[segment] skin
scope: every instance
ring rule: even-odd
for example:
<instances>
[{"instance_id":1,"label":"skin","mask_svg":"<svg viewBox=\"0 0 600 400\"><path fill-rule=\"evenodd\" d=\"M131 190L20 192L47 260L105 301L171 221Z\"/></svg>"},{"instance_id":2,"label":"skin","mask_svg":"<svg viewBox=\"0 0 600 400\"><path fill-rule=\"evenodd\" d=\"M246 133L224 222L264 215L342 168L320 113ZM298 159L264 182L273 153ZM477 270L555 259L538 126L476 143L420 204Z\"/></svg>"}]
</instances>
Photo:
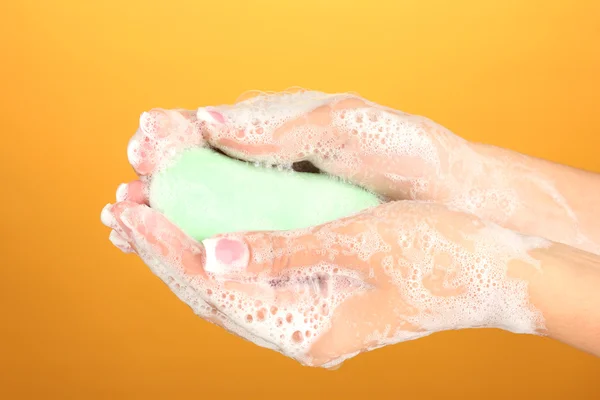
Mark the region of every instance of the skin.
<instances>
[{"instance_id":1,"label":"skin","mask_svg":"<svg viewBox=\"0 0 600 400\"><path fill-rule=\"evenodd\" d=\"M356 96L301 93L309 101L317 97L316 106L288 116L283 123L259 124L251 121L253 101L195 111L177 110L154 110L144 114L129 147L129 160L141 179L119 187L116 204L106 207L102 221L113 230L111 240L123 251L137 253L198 315L257 343L256 317L250 322L240 319L209 294L225 289L274 307L297 307L301 299L319 300L323 293L296 294L297 286L288 286L290 271L303 270L324 261L337 265L343 284L344 301L323 317L328 327L315 338L302 337L311 344L303 353L286 354L309 366L328 366L363 351L449 329L495 327L515 332L547 335L600 357L600 228L594 224L599 212L592 202L600 197L600 176L486 145L469 143L431 120L389 109ZM339 176L390 199L387 204L338 221L293 232L244 232L223 235L215 250L223 271L206 272L207 248L187 236L148 205L146 189L153 172L183 148L210 145L235 158L285 166L307 160L324 172ZM467 283L481 260L480 246L486 248L488 284L523 284L524 301L519 310L530 312L529 327L525 329L516 314L503 311L502 304L515 301L518 291L502 293L492 305L471 316L444 308L438 300L448 299L461 311L478 306L463 294L476 291L478 283ZM366 257L341 242L325 238L363 238L377 237L381 244ZM424 289L430 305L425 307L406 291L410 273L418 274L417 285ZM285 109L286 100L282 95L265 95L260 101ZM362 121L359 127L336 123L345 117ZM266 288L256 283L257 276L279 284ZM417 147L391 147L396 137ZM293 132L309 127L314 134L294 136ZM286 343L269 342L277 350L286 352ZM387 135L372 134L384 125ZM277 256L257 260L266 251ZM442 283L454 279L460 283L449 287ZM397 261L390 264L383 261L388 256ZM183 295L188 288L196 295ZM524 250L515 253L515 243Z\"/></svg>"},{"instance_id":2,"label":"skin","mask_svg":"<svg viewBox=\"0 0 600 400\"><path fill-rule=\"evenodd\" d=\"M483 207L476 214L482 218L498 222L507 228L528 234L540 236L590 252L600 255L600 226L597 222L600 217L600 211L596 205L600 196L600 175L513 152L509 150L482 144L469 144L474 152L491 167L496 168L500 173L486 175L494 179L485 184L491 187L511 190L519 200L519 206L510 216L498 207ZM478 185L483 186L484 175L483 173Z\"/></svg>"}]
</instances>

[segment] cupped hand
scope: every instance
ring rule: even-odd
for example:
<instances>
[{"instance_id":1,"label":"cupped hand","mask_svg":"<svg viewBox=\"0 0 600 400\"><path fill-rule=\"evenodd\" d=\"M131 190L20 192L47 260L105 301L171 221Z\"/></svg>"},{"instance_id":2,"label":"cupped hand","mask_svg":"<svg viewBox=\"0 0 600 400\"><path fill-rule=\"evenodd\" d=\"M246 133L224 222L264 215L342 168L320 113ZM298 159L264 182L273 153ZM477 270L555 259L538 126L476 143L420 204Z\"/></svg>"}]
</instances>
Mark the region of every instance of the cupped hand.
<instances>
[{"instance_id":1,"label":"cupped hand","mask_svg":"<svg viewBox=\"0 0 600 400\"><path fill-rule=\"evenodd\" d=\"M472 169L471 162L474 156L466 141L429 119L404 113L374 103L352 94L327 94L319 92L300 91L295 93L262 94L231 105L201 108L197 110L154 110L142 115L139 129L130 142L129 149L130 162L141 176L146 176L169 160L181 149L208 144L233 157L243 160L287 167L302 161L309 162L325 173L336 175L391 199L411 199L444 201L455 197L465 190L464 185Z\"/></svg>"},{"instance_id":2,"label":"cupped hand","mask_svg":"<svg viewBox=\"0 0 600 400\"><path fill-rule=\"evenodd\" d=\"M305 229L276 232L242 232L220 235L199 243L188 237L163 216L146 205L126 201L107 207L103 212L103 222L113 229L112 240L126 252L134 252L185 302L199 315L261 346L276 350L306 365L331 367L359 353L387 345L417 338L442 330L481 327L499 327L513 331L533 333L542 327L541 316L530 304L526 284L515 276L511 276L510 263L523 263L535 268L537 262L528 256L528 250L545 244L482 221L471 215L449 210L441 205L416 202L391 202L336 221Z\"/></svg>"},{"instance_id":3,"label":"cupped hand","mask_svg":"<svg viewBox=\"0 0 600 400\"><path fill-rule=\"evenodd\" d=\"M326 173L337 175L391 199L441 200L460 190L457 178L463 166L458 156L465 142L431 121L382 107L352 95L328 95L311 91L292 94L264 95L229 106L203 108L197 111L154 110L141 116L140 128L129 143L128 157L141 179L118 187L116 204L107 206L102 215L104 223L112 229L111 241L124 252L135 252L174 292L200 316L258 344L278 351L306 365L331 367L361 352L445 330L472 327L500 327L519 332L534 332L540 328L540 314L530 306L525 283L509 273L513 262L536 266L526 250L546 243L518 235L470 215L436 204L408 201L387 203L346 218L318 226L283 232L241 232L224 234L201 242L192 239L148 205L146 188L154 173L185 148L210 145L231 156L245 160L287 166L299 161L308 161Z\"/></svg>"}]
</instances>

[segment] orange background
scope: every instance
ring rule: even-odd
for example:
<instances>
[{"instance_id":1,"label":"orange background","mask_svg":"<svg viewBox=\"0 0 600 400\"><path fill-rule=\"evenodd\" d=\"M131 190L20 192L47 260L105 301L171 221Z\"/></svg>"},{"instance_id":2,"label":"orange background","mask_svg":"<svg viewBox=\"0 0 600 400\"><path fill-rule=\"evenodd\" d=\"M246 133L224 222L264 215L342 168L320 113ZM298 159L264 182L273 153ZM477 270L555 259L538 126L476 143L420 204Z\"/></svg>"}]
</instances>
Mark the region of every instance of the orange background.
<instances>
[{"instance_id":1,"label":"orange background","mask_svg":"<svg viewBox=\"0 0 600 400\"><path fill-rule=\"evenodd\" d=\"M494 399L600 399L600 360L553 341L489 330L444 333L360 355L335 372L302 367L276 353L261 349L195 317L137 258L122 254L107 241L109 232L99 221L100 208L113 200L117 184L135 177L126 160L126 143L137 127L139 113L156 106L196 108L203 105L232 102L246 89L281 90L294 85L331 92L354 91L374 101L434 119L467 139L491 143L545 158L600 172L600 4L597 0L561 1L543 0L454 1L396 0L241 0L237 1L165 0L44 1L20 0L0 4L1 178L3 182L0 277L0 398L115 399L155 399L250 398L277 399L339 398L424 399L429 398Z\"/></svg>"}]
</instances>

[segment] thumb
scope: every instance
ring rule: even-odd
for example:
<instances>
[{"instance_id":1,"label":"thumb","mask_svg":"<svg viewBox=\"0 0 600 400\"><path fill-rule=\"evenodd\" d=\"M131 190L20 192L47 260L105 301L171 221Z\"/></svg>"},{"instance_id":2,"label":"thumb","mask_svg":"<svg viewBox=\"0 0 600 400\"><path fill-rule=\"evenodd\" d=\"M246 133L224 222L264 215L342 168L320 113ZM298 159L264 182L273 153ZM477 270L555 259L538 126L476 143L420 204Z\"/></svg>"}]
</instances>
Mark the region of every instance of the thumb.
<instances>
[{"instance_id":1,"label":"thumb","mask_svg":"<svg viewBox=\"0 0 600 400\"><path fill-rule=\"evenodd\" d=\"M318 263L322 257L318 254L319 244L312 232L305 230L305 234L298 231L265 231L230 233L216 236L202 241L206 256L204 270L219 275L230 275L245 276L268 275L272 276L280 274L285 270Z\"/></svg>"},{"instance_id":2,"label":"thumb","mask_svg":"<svg viewBox=\"0 0 600 400\"><path fill-rule=\"evenodd\" d=\"M323 137L326 130L328 105L335 95L312 91L301 91L297 93L265 94L245 100L234 105L201 108L197 110L196 119L203 124L203 133L209 144L229 155L246 161L259 162L275 165L290 165L295 162L308 159ZM323 113L316 112L322 107Z\"/></svg>"},{"instance_id":3,"label":"thumb","mask_svg":"<svg viewBox=\"0 0 600 400\"><path fill-rule=\"evenodd\" d=\"M326 223L317 227L286 231L243 232L216 236L202 241L205 252L205 271L226 278L248 278L261 277L269 279L277 277L294 280L297 275L336 275L364 281L369 280L368 275L371 268L368 259L356 255L356 251L351 250L357 245L349 241L347 235L339 235Z\"/></svg>"},{"instance_id":4,"label":"thumb","mask_svg":"<svg viewBox=\"0 0 600 400\"><path fill-rule=\"evenodd\" d=\"M323 242L314 232L256 232L210 238L203 241L205 252L205 272L212 273L215 278L228 282L227 287L250 293L255 297L278 295L283 299L292 299L303 293L308 293L322 297L337 295L342 296L360 290L371 288L375 283L369 275L369 269L366 262L344 255L337 249L327 248L328 244ZM334 253L338 254L334 257L330 256Z\"/></svg>"},{"instance_id":5,"label":"thumb","mask_svg":"<svg viewBox=\"0 0 600 400\"><path fill-rule=\"evenodd\" d=\"M277 231L243 232L216 236L202 241L205 252L205 271L225 280L251 280L258 279L266 281L274 290L283 290L308 284L328 287L327 291L345 291L360 287L367 287L374 283L371 264L369 258L361 256L356 250L360 245L358 240L352 240L351 236L336 231L335 222L315 227L289 231Z\"/></svg>"}]
</instances>

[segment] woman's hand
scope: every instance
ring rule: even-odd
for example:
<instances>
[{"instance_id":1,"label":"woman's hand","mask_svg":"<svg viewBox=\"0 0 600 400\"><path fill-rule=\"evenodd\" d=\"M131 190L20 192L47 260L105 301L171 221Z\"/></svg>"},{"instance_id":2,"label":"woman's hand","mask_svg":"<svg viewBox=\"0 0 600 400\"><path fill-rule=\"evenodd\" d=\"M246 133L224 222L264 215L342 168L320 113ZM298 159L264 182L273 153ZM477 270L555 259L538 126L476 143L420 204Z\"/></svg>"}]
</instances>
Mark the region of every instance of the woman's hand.
<instances>
[{"instance_id":1,"label":"woman's hand","mask_svg":"<svg viewBox=\"0 0 600 400\"><path fill-rule=\"evenodd\" d=\"M454 197L463 190L460 184L465 179L470 168L464 161L469 159L464 152L470 152L466 142L443 127L423 117L406 114L371 102L354 95L344 94L331 95L317 92L292 93L261 95L230 106L208 107L193 111L154 110L142 116L139 129L130 142L129 149L130 162L141 176L146 176L172 158L173 154L186 147L200 146L207 143L233 157L249 161L288 167L297 162L308 161L324 172L341 177L391 199L414 199L444 201Z\"/></svg>"},{"instance_id":2,"label":"woman's hand","mask_svg":"<svg viewBox=\"0 0 600 400\"><path fill-rule=\"evenodd\" d=\"M144 187L146 176L169 160L183 148L209 144L232 156L245 160L290 167L295 162L308 161L326 173L342 177L392 200L407 199L441 202L513 230L546 238L600 255L600 227L597 203L600 198L600 176L491 146L467 142L431 120L391 109L350 94L329 94L302 91L294 93L260 95L230 106L207 107L192 111L154 110L142 116L139 129L130 142L129 159L143 179L134 184L131 192L135 197Z\"/></svg>"},{"instance_id":3,"label":"woman's hand","mask_svg":"<svg viewBox=\"0 0 600 400\"><path fill-rule=\"evenodd\" d=\"M346 218L315 227L285 232L248 232L220 235L200 243L188 237L161 215L147 206L130 202L121 202L103 211L103 222L113 229L113 237L121 249L137 253L152 270L185 302L199 315L259 345L276 350L306 365L331 367L361 352L451 329L482 327L497 327L524 333L543 332L543 316L530 304L527 282L518 277L518 270L525 268L535 271L540 264L527 253L533 249L548 246L548 241L521 236L467 214L450 210L440 205L408 201L387 203Z\"/></svg>"},{"instance_id":4,"label":"woman's hand","mask_svg":"<svg viewBox=\"0 0 600 400\"><path fill-rule=\"evenodd\" d=\"M228 107L208 108L193 112L178 110L156 110L143 114L138 132L130 142L129 159L142 179L119 188L117 204L104 210L104 222L113 229L112 241L125 251L135 251L196 313L262 346L273 348L308 365L331 366L363 351L449 329L482 326L504 326L515 331L534 332L541 327L540 316L529 305L525 284L507 277L507 264L512 258L534 263L526 254L528 247L546 242L531 241L463 213L438 205L413 202L392 202L342 220L295 231L233 233L199 243L191 239L147 205L146 186L155 171L186 147L211 145L232 156L246 160L287 166L306 160L328 173L336 174L392 199L408 198L441 200L460 190L454 175L462 164L451 157L466 149L464 141L431 121L391 110L351 95L326 95L321 93L305 92L294 94L260 96Z\"/></svg>"},{"instance_id":5,"label":"woman's hand","mask_svg":"<svg viewBox=\"0 0 600 400\"><path fill-rule=\"evenodd\" d=\"M208 107L196 111L154 110L141 116L140 128L129 143L128 155L141 180L119 186L117 204L106 208L102 220L113 229L110 240L126 252L135 252L199 315L258 344L281 351L307 365L332 366L362 351L448 329L493 325L516 332L544 333L544 320L536 306L540 303L557 338L592 351L600 351L589 344L595 329L579 329L577 324L566 325L552 315L553 284L544 280L556 274L577 282L575 268L568 268L572 248L550 246L545 240L526 237L482 221L481 216L527 233L542 234L545 226L522 223L535 219L535 210L562 212L569 218L550 220L559 227L568 224L573 215L544 178L533 159L470 144L425 118L412 116L367 101L355 96L303 92L295 94L265 95L230 106ZM154 172L184 148L210 145L230 155L250 161L287 166L306 160L327 173L338 175L389 198L445 202L448 206L411 202L391 202L348 218L320 226L285 232L252 232L221 235L226 240L195 242L147 205L147 186ZM593 247L584 235L562 235L559 229L548 229L546 237L575 245ZM552 272L545 275L538 259L544 259ZM546 194L552 201L545 204L539 196ZM581 315L572 306L568 315Z\"/></svg>"}]
</instances>

